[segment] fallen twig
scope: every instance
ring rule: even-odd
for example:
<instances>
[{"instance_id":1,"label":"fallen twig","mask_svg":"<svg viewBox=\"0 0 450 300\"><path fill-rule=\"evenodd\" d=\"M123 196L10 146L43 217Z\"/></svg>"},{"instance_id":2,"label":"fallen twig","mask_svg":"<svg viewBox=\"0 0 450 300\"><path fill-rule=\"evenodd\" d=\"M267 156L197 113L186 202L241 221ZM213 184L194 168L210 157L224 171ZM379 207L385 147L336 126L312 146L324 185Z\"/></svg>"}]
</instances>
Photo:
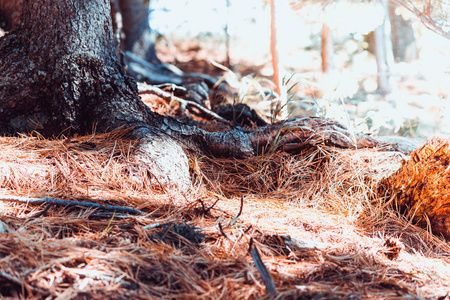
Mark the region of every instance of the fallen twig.
<instances>
[{"instance_id":1,"label":"fallen twig","mask_svg":"<svg viewBox=\"0 0 450 300\"><path fill-rule=\"evenodd\" d=\"M218 203L220 199L218 198L210 207L205 210L204 214L207 215L210 211L210 210L214 208L214 206Z\"/></svg>"},{"instance_id":2,"label":"fallen twig","mask_svg":"<svg viewBox=\"0 0 450 300\"><path fill-rule=\"evenodd\" d=\"M276 289L275 284L271 276L263 262L257 249L254 245L253 243L253 239L251 239L250 242L249 247L249 251L253 259L258 270L261 275L265 285L267 294L271 295L273 296L277 294L277 290Z\"/></svg>"},{"instance_id":3,"label":"fallen twig","mask_svg":"<svg viewBox=\"0 0 450 300\"><path fill-rule=\"evenodd\" d=\"M22 286L23 284L24 286L24 281L9 274L5 272L0 271L0 276L14 283Z\"/></svg>"},{"instance_id":4,"label":"fallen twig","mask_svg":"<svg viewBox=\"0 0 450 300\"><path fill-rule=\"evenodd\" d=\"M221 234L223 236L230 241L234 243L234 241L230 238L228 236L225 232L221 223L219 221L218 224L219 231Z\"/></svg>"},{"instance_id":5,"label":"fallen twig","mask_svg":"<svg viewBox=\"0 0 450 300\"><path fill-rule=\"evenodd\" d=\"M149 229L158 228L168 224L174 224L172 223L176 221L176 219L171 219L169 220L164 222L158 223L154 223L143 226L142 229L148 230Z\"/></svg>"},{"instance_id":6,"label":"fallen twig","mask_svg":"<svg viewBox=\"0 0 450 300\"><path fill-rule=\"evenodd\" d=\"M88 208L92 208L105 209L105 210L121 212L133 214L145 214L142 211L129 207L114 206L106 204L102 204L84 201L68 200L57 199L45 197L39 198L30 198L18 196L10 196L0 195L0 201L6 201L37 205L44 204L49 204L61 206L79 206Z\"/></svg>"},{"instance_id":7,"label":"fallen twig","mask_svg":"<svg viewBox=\"0 0 450 300\"><path fill-rule=\"evenodd\" d=\"M173 100L177 101L184 105L188 105L193 106L200 110L203 113L223 123L228 125L232 125L231 121L227 120L215 113L211 111L199 104L195 102L180 98L175 96L170 93L166 92L155 86L142 84L143 83L138 83L139 93L144 94L151 94L156 95L168 101Z\"/></svg>"},{"instance_id":8,"label":"fallen twig","mask_svg":"<svg viewBox=\"0 0 450 300\"><path fill-rule=\"evenodd\" d=\"M230 222L229 226L230 226L234 225L242 213L243 209L244 202L244 198L245 197L241 196L240 205L239 211L237 213L232 219Z\"/></svg>"}]
</instances>

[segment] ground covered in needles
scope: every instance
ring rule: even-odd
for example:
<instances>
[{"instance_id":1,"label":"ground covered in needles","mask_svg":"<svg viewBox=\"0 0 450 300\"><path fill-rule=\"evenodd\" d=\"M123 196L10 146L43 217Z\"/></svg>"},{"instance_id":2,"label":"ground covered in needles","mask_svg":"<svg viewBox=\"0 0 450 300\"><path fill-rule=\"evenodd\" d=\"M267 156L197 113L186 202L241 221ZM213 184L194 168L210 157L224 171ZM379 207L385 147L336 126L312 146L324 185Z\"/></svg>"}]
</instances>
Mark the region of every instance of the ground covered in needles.
<instances>
[{"instance_id":1,"label":"ground covered in needles","mask_svg":"<svg viewBox=\"0 0 450 300\"><path fill-rule=\"evenodd\" d=\"M40 197L91 202L133 208L144 213L135 214L92 207L66 206L0 201L0 294L3 299L308 299L447 299L450 291L450 245L443 240L418 227L410 220L400 215L392 205L376 193L378 182L398 169L405 156L398 153L370 150L339 149L323 146L306 149L295 156L277 152L247 159L214 159L191 153L189 157L193 186L187 195L156 185L146 168L133 160L134 142L121 138L120 132L67 139L51 140L28 136L0 139L0 183L2 196Z\"/></svg>"}]
</instances>

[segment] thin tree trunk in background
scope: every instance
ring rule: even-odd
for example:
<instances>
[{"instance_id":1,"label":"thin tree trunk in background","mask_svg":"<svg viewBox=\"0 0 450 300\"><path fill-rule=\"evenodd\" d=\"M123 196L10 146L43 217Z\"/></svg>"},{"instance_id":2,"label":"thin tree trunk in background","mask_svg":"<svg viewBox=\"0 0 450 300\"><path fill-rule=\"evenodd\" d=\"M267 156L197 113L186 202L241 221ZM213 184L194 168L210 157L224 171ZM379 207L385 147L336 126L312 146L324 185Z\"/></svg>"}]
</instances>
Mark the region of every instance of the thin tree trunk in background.
<instances>
[{"instance_id":1,"label":"thin tree trunk in background","mask_svg":"<svg viewBox=\"0 0 450 300\"><path fill-rule=\"evenodd\" d=\"M396 11L400 6L396 3L392 1L389 1L389 11L391 26L391 30L393 50L395 61L400 62L410 62L418 58L418 53L414 31L411 20L404 19L402 15L398 15Z\"/></svg>"},{"instance_id":2,"label":"thin tree trunk in background","mask_svg":"<svg viewBox=\"0 0 450 300\"><path fill-rule=\"evenodd\" d=\"M378 72L378 88L381 94L386 94L391 93L393 89L393 85L391 77L391 70L394 63L393 50L391 36L391 30L387 0L383 0L381 3L383 6L385 13L384 20L380 26L375 29L374 34L375 52L377 64Z\"/></svg>"},{"instance_id":3,"label":"thin tree trunk in background","mask_svg":"<svg viewBox=\"0 0 450 300\"><path fill-rule=\"evenodd\" d=\"M276 19L276 15L275 0L270 0L271 23L271 28L270 26L271 32L270 47L272 59L273 74L273 78L275 85L275 90L278 95L280 95L281 94L280 89L280 82L279 65L279 61L277 45L277 34Z\"/></svg>"},{"instance_id":4,"label":"thin tree trunk in background","mask_svg":"<svg viewBox=\"0 0 450 300\"><path fill-rule=\"evenodd\" d=\"M275 0L270 0L271 23L271 34L270 45L272 60L273 74L273 78L275 86L275 90L278 95L282 94L281 93L280 90L280 80L279 63L279 59L277 45L277 36L276 19L276 15Z\"/></svg>"},{"instance_id":5,"label":"thin tree trunk in background","mask_svg":"<svg viewBox=\"0 0 450 300\"><path fill-rule=\"evenodd\" d=\"M333 41L332 34L331 30L327 24L323 22L322 26L321 37L321 49L322 67L322 71L323 73L327 73L334 69L333 54L334 56Z\"/></svg>"},{"instance_id":6,"label":"thin tree trunk in background","mask_svg":"<svg viewBox=\"0 0 450 300\"><path fill-rule=\"evenodd\" d=\"M275 86L275 91L278 95L279 99L277 103L277 107L275 108L276 118L281 117L282 120L287 116L286 109L286 99L282 93L283 91L281 85L281 79L279 63L279 54L277 44L277 36L276 13L276 9L275 0L270 0L271 25L271 34L270 45L272 60L273 74L273 78Z\"/></svg>"},{"instance_id":7,"label":"thin tree trunk in background","mask_svg":"<svg viewBox=\"0 0 450 300\"><path fill-rule=\"evenodd\" d=\"M155 49L156 38L154 34L152 34L149 24L149 5L150 1L140 0L119 0L119 5L122 16L124 39L122 42L122 50L131 52L141 58L145 60L156 64L161 63L157 57Z\"/></svg>"},{"instance_id":8,"label":"thin tree trunk in background","mask_svg":"<svg viewBox=\"0 0 450 300\"><path fill-rule=\"evenodd\" d=\"M226 67L230 68L231 67L230 50L230 36L229 31L230 11L230 7L231 5L230 0L226 0L227 18L224 30L225 36L226 50L226 54L225 63Z\"/></svg>"},{"instance_id":9,"label":"thin tree trunk in background","mask_svg":"<svg viewBox=\"0 0 450 300\"><path fill-rule=\"evenodd\" d=\"M119 4L119 0L112 0L110 1L111 5L111 17L112 21L114 38L116 43L116 51L119 56L121 55L120 50L121 52L120 46L121 48L121 38L123 27L122 15L120 9Z\"/></svg>"}]
</instances>

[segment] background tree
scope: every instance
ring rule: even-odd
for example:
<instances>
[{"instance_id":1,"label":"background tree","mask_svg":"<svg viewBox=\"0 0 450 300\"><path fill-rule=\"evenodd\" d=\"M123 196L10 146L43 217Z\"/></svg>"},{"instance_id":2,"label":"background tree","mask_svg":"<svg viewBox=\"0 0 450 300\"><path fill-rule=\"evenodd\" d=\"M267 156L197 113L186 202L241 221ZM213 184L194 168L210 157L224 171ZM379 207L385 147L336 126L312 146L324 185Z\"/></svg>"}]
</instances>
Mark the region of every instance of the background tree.
<instances>
[{"instance_id":1,"label":"background tree","mask_svg":"<svg viewBox=\"0 0 450 300\"><path fill-rule=\"evenodd\" d=\"M334 54L332 31L331 29L326 22L322 22L321 39L321 44L322 72L327 73L333 70L334 68L333 58Z\"/></svg>"},{"instance_id":2,"label":"background tree","mask_svg":"<svg viewBox=\"0 0 450 300\"><path fill-rule=\"evenodd\" d=\"M149 26L149 0L111 0L117 2L122 16L122 33L123 38L121 41L122 45L121 49L125 51L129 51L141 58L156 64L161 63L157 57L155 48L156 38Z\"/></svg>"},{"instance_id":3,"label":"background tree","mask_svg":"<svg viewBox=\"0 0 450 300\"><path fill-rule=\"evenodd\" d=\"M391 27L387 0L383 0L379 3L383 6L384 15L382 23L374 30L374 44L378 73L377 79L378 85L378 90L383 94L387 94L391 92L393 88L393 83L391 79L391 72L394 62L392 42L391 31Z\"/></svg>"},{"instance_id":4,"label":"background tree","mask_svg":"<svg viewBox=\"0 0 450 300\"><path fill-rule=\"evenodd\" d=\"M391 26L391 35L392 39L393 53L395 61L400 62L410 62L418 58L418 51L415 37L411 19L405 19L402 14L397 13L398 9L401 8L398 4L390 0L388 4L389 10L389 14Z\"/></svg>"}]
</instances>

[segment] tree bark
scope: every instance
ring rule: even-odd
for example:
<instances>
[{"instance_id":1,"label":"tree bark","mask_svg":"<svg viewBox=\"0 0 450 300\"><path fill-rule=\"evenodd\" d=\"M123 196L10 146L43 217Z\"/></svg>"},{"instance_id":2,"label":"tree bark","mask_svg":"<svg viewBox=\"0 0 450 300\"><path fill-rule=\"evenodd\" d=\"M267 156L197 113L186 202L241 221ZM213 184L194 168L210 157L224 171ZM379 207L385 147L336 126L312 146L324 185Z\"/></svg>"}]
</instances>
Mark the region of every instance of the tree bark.
<instances>
[{"instance_id":1,"label":"tree bark","mask_svg":"<svg viewBox=\"0 0 450 300\"><path fill-rule=\"evenodd\" d=\"M0 130L2 134L12 135L18 132L28 132L37 131L45 137L88 133L94 131L109 131L125 126L135 126L134 138L147 138L147 136L162 136L164 132L183 141L188 147L222 156L235 156L239 157L254 155L255 151L247 134L238 129L223 133L209 133L198 128L186 125L172 118L166 118L151 111L140 99L135 81L126 75L115 53L109 0L83 0L69 1L47 0L39 1L25 0L21 26L0 40Z\"/></svg>"},{"instance_id":2,"label":"tree bark","mask_svg":"<svg viewBox=\"0 0 450 300\"><path fill-rule=\"evenodd\" d=\"M378 71L378 87L379 91L383 94L387 94L392 92L393 86L390 73L394 62L392 45L390 21L387 0L382 0L381 3L383 6L385 11L385 15L383 23L378 27L376 28L374 33L375 51L376 58Z\"/></svg>"},{"instance_id":3,"label":"tree bark","mask_svg":"<svg viewBox=\"0 0 450 300\"><path fill-rule=\"evenodd\" d=\"M0 134L14 135L19 132L29 132L36 131L47 137L56 137L89 133L95 131L105 132L121 128L131 128L127 137L141 141L136 151L142 163L153 165L153 171L170 185L175 183L186 188L189 184L187 158L180 145L215 156L248 157L281 147L287 151L296 151L304 146L323 142L340 147L374 147L386 145L373 138L362 135L353 135L335 122L316 118L292 120L269 125L254 131L246 131L238 127L223 132L210 132L152 112L140 99L135 81L126 75L115 51L109 0L44 0L38 1L24 0L22 21L18 28L0 39Z\"/></svg>"},{"instance_id":4,"label":"tree bark","mask_svg":"<svg viewBox=\"0 0 450 300\"><path fill-rule=\"evenodd\" d=\"M0 26L3 26L3 30L9 31L16 28L20 25L20 18L23 4L23 0L0 0L0 22L1 22Z\"/></svg>"},{"instance_id":5,"label":"tree bark","mask_svg":"<svg viewBox=\"0 0 450 300\"><path fill-rule=\"evenodd\" d=\"M0 97L1 104L0 117L0 125L3 133L10 134L38 129L45 136L57 135L67 128L73 133L85 133L91 130L96 122L104 130L108 128L115 128L131 120L126 115L133 114L133 119L142 121L146 118L142 110L144 106L138 99L136 84L124 74L123 69L118 60L113 47L112 25L109 15L109 1L64 1L44 0L39 2L25 1L23 10L22 23L18 29L3 38L0 47L0 73L8 75L1 78ZM109 113L116 117L114 121L104 114Z\"/></svg>"},{"instance_id":6,"label":"tree bark","mask_svg":"<svg viewBox=\"0 0 450 300\"><path fill-rule=\"evenodd\" d=\"M333 58L334 54L332 32L329 26L324 22L323 24L322 22L321 41L321 45L322 71L323 73L327 73L333 70L334 68Z\"/></svg>"},{"instance_id":7,"label":"tree bark","mask_svg":"<svg viewBox=\"0 0 450 300\"><path fill-rule=\"evenodd\" d=\"M123 127L135 127L129 134L130 138L142 140L135 152L140 160L151 167L151 173L166 185L176 185L185 191L189 183L187 159L179 144L155 127L180 127L174 119L167 120L151 111L139 98L137 86L134 80L126 75L115 52L109 0L82 0L70 1L48 0L37 1L25 0L23 10L21 26L0 40L0 112L0 130L2 134L12 135L18 132L29 132L36 131L47 137L57 137L62 135L85 134L94 131L108 131Z\"/></svg>"}]
</instances>

